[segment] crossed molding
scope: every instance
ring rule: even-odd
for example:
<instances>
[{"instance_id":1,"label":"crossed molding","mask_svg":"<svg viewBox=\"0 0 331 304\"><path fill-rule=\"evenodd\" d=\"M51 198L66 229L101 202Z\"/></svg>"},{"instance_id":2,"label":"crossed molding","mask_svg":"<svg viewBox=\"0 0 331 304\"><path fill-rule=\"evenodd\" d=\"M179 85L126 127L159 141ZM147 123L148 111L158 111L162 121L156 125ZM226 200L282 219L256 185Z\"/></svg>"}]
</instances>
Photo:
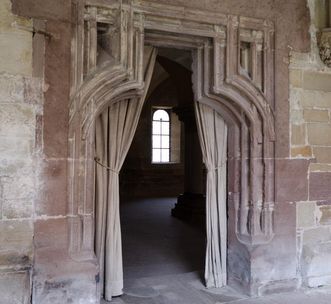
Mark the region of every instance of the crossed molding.
<instances>
[{"instance_id":1,"label":"crossed molding","mask_svg":"<svg viewBox=\"0 0 331 304\"><path fill-rule=\"evenodd\" d=\"M73 18L71 94L69 130L69 159L68 196L70 220L70 238L69 251L75 259L88 259L93 257L94 223L93 211L94 179L94 120L110 103L141 96L144 87L143 78L143 61L144 45L187 49L192 51L193 61L193 78L195 99L212 107L222 115L228 125L229 131L228 156L228 204L234 204L235 213L234 228L238 240L248 246L270 243L273 236L274 176L274 147L275 143L274 118L274 24L269 21L168 5L142 0L74 0L73 5ZM107 26L110 33L109 60L98 63L98 28L100 24Z\"/></svg>"}]
</instances>

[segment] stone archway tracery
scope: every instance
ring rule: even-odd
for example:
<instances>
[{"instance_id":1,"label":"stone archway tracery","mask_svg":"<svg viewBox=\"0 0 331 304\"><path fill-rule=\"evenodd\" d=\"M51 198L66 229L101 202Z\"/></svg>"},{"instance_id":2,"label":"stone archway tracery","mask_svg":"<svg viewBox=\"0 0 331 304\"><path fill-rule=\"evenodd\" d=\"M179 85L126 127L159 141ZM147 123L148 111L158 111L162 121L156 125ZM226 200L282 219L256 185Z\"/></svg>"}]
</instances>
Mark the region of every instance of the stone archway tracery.
<instances>
[{"instance_id":1,"label":"stone archway tracery","mask_svg":"<svg viewBox=\"0 0 331 304\"><path fill-rule=\"evenodd\" d=\"M273 24L269 21L203 11L197 11L180 7L162 5L148 1L92 0L81 1L77 0L74 4L74 12L76 21L72 46L72 82L69 129L69 176L68 183L70 223L70 244L69 249L72 257L79 260L93 258L93 223L94 119L109 103L140 96L143 91L143 49L145 44L162 47L183 48L192 50L194 60L193 75L195 98L199 102L208 104L221 114L228 123L230 135L229 150L229 203L234 206L233 219L233 230L237 240L247 246L267 243L273 238L274 166L274 118L273 114L274 98L274 58L273 49L274 31ZM98 64L97 55L98 24L106 24L111 34L108 52L113 56L111 60Z\"/></svg>"}]
</instances>

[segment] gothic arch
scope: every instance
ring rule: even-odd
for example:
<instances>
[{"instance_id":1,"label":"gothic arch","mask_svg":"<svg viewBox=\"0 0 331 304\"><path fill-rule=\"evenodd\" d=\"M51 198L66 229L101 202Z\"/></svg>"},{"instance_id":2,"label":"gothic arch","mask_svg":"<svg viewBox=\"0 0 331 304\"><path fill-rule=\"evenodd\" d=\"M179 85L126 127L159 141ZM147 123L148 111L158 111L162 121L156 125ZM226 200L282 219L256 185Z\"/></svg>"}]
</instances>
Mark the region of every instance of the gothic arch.
<instances>
[{"instance_id":1,"label":"gothic arch","mask_svg":"<svg viewBox=\"0 0 331 304\"><path fill-rule=\"evenodd\" d=\"M143 53L145 44L161 47L185 48L192 51L194 60L193 75L195 98L199 102L208 104L221 114L229 124L231 135L229 166L231 173L229 199L234 205L234 229L237 240L246 246L268 243L273 236L274 170L274 85L273 24L269 21L202 11L198 11L143 1L129 1L111 0L108 5L96 0L76 1L74 9L76 20L73 30L74 35L72 45L72 82L69 131L69 161L68 196L70 219L70 244L69 249L72 257L79 260L93 258L93 212L94 118L111 102L117 102L123 99L141 96L143 87ZM98 65L97 60L97 29L99 23L107 24L112 34L109 52L114 55L112 60Z\"/></svg>"}]
</instances>

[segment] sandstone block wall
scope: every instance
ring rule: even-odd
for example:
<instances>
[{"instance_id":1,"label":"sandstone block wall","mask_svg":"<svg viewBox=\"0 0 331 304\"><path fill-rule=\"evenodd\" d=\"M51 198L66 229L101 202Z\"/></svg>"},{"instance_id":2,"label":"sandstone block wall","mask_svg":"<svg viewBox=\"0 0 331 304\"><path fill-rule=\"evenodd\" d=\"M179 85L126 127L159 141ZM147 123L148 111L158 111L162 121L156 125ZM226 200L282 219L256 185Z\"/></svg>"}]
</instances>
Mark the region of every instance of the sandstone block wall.
<instances>
[{"instance_id":1,"label":"sandstone block wall","mask_svg":"<svg viewBox=\"0 0 331 304\"><path fill-rule=\"evenodd\" d=\"M331 255L331 70L321 63L318 53L316 33L320 28L323 9L321 1L308 1L312 22L310 31L311 35L311 53L300 53L292 52L290 67L290 127L291 141L290 158L295 159L307 160L309 164L307 171L302 173L294 172L293 178L299 180L303 178L305 182L304 190L307 194L304 199L296 203L297 218L296 222L297 228L298 272L303 284L314 287L331 283L331 267L330 263ZM292 189L296 191L300 189Z\"/></svg>"},{"instance_id":2,"label":"sandstone block wall","mask_svg":"<svg viewBox=\"0 0 331 304\"><path fill-rule=\"evenodd\" d=\"M0 4L0 287L1 303L30 303L32 269L34 252L33 247L33 242L35 211L35 204L38 197L40 185L39 175L40 167L40 156L42 142L40 136L41 129L40 120L43 110L42 80L34 75L32 65L32 51L33 47L32 28L32 20L15 16L11 13L11 0L2 0Z\"/></svg>"}]
</instances>

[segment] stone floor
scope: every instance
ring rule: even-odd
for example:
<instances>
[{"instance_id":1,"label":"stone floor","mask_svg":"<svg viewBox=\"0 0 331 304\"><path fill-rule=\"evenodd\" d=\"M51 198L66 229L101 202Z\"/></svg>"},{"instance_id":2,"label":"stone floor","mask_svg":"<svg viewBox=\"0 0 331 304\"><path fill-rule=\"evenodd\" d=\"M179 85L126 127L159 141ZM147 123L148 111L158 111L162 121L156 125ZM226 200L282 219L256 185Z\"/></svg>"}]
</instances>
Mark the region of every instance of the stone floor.
<instances>
[{"instance_id":1,"label":"stone floor","mask_svg":"<svg viewBox=\"0 0 331 304\"><path fill-rule=\"evenodd\" d=\"M143 277L157 276L186 273L203 269L204 268L205 248L205 234L200 229L171 216L171 209L175 206L176 198L160 198L158 199L147 199L127 200L121 203L121 220L123 251L124 280L130 280Z\"/></svg>"},{"instance_id":2,"label":"stone floor","mask_svg":"<svg viewBox=\"0 0 331 304\"><path fill-rule=\"evenodd\" d=\"M111 304L219 304L223 303L242 304L331 304L331 290L320 289L316 290L305 290L296 292L266 296L258 298L250 298L237 293L229 287L218 289L206 289L203 284L202 273L204 252L205 238L203 232L170 216L170 211L174 204L174 199L150 199L124 202L121 206L121 214L123 241L124 281L125 288L123 296L112 299ZM103 304L109 303L102 300Z\"/></svg>"},{"instance_id":3,"label":"stone floor","mask_svg":"<svg viewBox=\"0 0 331 304\"><path fill-rule=\"evenodd\" d=\"M234 291L227 287L220 289L212 289L208 290L203 287L195 273L191 273L183 275L171 275L164 277L142 279L139 285L128 287L123 296L113 299L112 304L219 304L223 303L240 304L331 304L331 289L304 290L290 293L277 294L256 298L249 298L238 294ZM104 301L103 304L110 303Z\"/></svg>"}]
</instances>

